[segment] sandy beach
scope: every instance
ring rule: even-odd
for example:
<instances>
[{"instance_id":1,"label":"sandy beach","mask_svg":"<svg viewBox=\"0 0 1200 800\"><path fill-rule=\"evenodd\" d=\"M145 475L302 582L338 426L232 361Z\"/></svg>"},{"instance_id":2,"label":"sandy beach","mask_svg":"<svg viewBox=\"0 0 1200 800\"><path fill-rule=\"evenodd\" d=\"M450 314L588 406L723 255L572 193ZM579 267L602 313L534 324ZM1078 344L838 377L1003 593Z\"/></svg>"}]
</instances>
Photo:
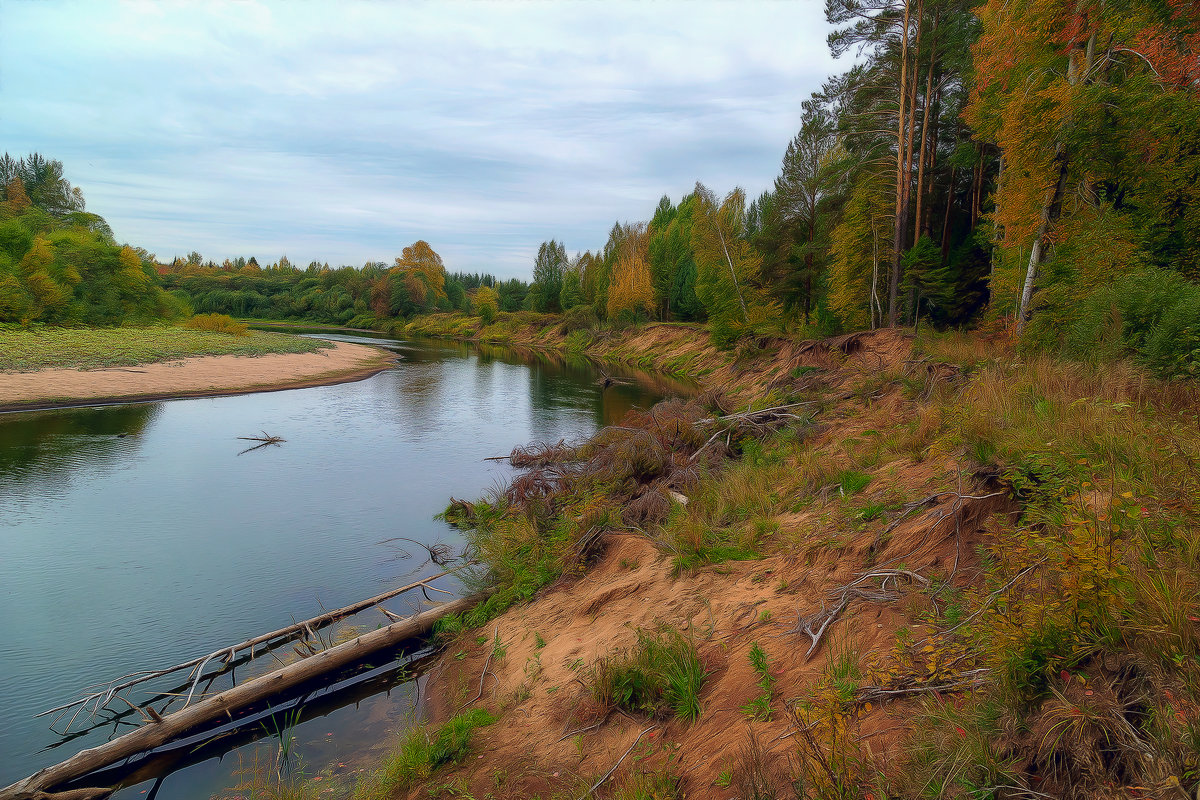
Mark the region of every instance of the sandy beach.
<instances>
[{"instance_id":1,"label":"sandy beach","mask_svg":"<svg viewBox=\"0 0 1200 800\"><path fill-rule=\"evenodd\" d=\"M255 357L235 356L207 356L133 366L92 370L54 369L17 373L0 373L0 411L27 410L89 404L93 402L128 401L234 394L332 384L366 378L387 368L396 360L394 354L369 346L340 342L333 347L305 354L275 354Z\"/></svg>"}]
</instances>

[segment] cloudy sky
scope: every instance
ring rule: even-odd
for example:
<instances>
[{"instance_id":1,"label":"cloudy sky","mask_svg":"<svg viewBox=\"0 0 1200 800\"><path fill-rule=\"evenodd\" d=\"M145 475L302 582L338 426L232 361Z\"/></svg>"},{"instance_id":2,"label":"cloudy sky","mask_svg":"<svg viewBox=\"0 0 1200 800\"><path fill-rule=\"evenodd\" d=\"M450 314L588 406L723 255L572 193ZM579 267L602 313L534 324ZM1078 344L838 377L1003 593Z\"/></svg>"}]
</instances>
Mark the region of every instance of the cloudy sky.
<instances>
[{"instance_id":1,"label":"cloudy sky","mask_svg":"<svg viewBox=\"0 0 1200 800\"><path fill-rule=\"evenodd\" d=\"M64 162L68 179L83 189L90 210L107 218L119 240L142 246L164 259L193 250L215 260L251 254L266 264L283 254L302 265L314 260L353 265L394 258L405 244L426 238L450 268L528 278L539 242L556 237L572 252L602 246L613 221L647 219L664 192L677 200L699 180L721 193L741 184L752 197L771 185L787 143L799 127L800 102L836 69L827 52L821 0L638 2L583 0L454 3L240 2L153 3L37 0L0 0L0 148L17 156L35 150Z\"/></svg>"}]
</instances>

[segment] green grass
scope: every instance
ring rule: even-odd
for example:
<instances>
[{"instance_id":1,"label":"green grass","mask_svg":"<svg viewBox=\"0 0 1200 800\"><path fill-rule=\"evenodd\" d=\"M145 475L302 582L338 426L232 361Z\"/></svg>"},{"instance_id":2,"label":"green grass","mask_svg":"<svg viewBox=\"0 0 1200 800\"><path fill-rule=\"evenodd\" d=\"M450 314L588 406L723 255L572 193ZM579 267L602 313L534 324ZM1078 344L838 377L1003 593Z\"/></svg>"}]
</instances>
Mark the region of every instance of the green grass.
<instances>
[{"instance_id":1,"label":"green grass","mask_svg":"<svg viewBox=\"0 0 1200 800\"><path fill-rule=\"evenodd\" d=\"M655 634L638 631L638 643L629 651L600 659L591 669L591 687L596 700L605 705L612 704L630 711L664 717L672 714L685 722L694 722L700 715L699 693L707 675L693 642L675 630L664 629Z\"/></svg>"},{"instance_id":2,"label":"green grass","mask_svg":"<svg viewBox=\"0 0 1200 800\"><path fill-rule=\"evenodd\" d=\"M475 729L493 724L497 718L483 709L475 709L455 716L433 732L422 726L410 730L394 753L385 760L381 770L359 783L353 795L358 800L391 797L430 777L435 771L444 765L461 762L469 751L471 736Z\"/></svg>"},{"instance_id":3,"label":"green grass","mask_svg":"<svg viewBox=\"0 0 1200 800\"><path fill-rule=\"evenodd\" d=\"M255 332L242 336L172 327L122 328L60 328L39 326L30 328L0 328L0 372L25 372L56 368L95 369L169 361L196 356L230 355L257 356L279 353L306 353L333 346L330 342L268 332Z\"/></svg>"},{"instance_id":4,"label":"green grass","mask_svg":"<svg viewBox=\"0 0 1200 800\"><path fill-rule=\"evenodd\" d=\"M770 721L772 717L771 703L775 694L774 684L776 679L770 674L767 656L757 641L752 643L749 653L749 660L754 671L758 678L756 683L761 693L740 709L751 719L755 720Z\"/></svg>"},{"instance_id":5,"label":"green grass","mask_svg":"<svg viewBox=\"0 0 1200 800\"><path fill-rule=\"evenodd\" d=\"M661 771L639 771L630 776L617 790L613 796L614 800L674 800L683 796L680 777L669 770Z\"/></svg>"}]
</instances>

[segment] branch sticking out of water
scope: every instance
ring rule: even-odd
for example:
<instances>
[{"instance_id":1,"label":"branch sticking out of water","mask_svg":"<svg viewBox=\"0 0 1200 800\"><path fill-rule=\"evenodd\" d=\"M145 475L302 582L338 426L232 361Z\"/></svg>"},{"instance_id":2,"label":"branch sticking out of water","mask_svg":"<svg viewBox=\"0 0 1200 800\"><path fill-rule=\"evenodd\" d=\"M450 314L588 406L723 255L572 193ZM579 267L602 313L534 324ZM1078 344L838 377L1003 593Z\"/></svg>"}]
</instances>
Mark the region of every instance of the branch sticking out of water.
<instances>
[{"instance_id":1,"label":"branch sticking out of water","mask_svg":"<svg viewBox=\"0 0 1200 800\"><path fill-rule=\"evenodd\" d=\"M275 436L262 431L262 436L240 437L236 437L240 440L259 442L259 444L250 447L238 453L239 455L270 445L277 446L282 443L287 441L281 437Z\"/></svg>"}]
</instances>

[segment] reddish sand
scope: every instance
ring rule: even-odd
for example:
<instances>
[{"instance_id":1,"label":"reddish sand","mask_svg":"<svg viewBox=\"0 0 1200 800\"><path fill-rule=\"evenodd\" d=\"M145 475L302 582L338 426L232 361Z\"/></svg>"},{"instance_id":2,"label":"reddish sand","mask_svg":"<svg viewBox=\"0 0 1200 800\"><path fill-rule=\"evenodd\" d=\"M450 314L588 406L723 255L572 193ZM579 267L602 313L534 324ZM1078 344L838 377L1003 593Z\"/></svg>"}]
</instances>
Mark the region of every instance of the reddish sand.
<instances>
[{"instance_id":1,"label":"reddish sand","mask_svg":"<svg viewBox=\"0 0 1200 800\"><path fill-rule=\"evenodd\" d=\"M18 373L0 373L0 410L32 409L86 404L91 402L126 401L245 393L330 384L362 379L388 368L395 360L391 354L373 347L347 343L336 343L334 347L306 354L277 354L254 357L234 356L206 356L173 361L95 370L55 369Z\"/></svg>"}]
</instances>

